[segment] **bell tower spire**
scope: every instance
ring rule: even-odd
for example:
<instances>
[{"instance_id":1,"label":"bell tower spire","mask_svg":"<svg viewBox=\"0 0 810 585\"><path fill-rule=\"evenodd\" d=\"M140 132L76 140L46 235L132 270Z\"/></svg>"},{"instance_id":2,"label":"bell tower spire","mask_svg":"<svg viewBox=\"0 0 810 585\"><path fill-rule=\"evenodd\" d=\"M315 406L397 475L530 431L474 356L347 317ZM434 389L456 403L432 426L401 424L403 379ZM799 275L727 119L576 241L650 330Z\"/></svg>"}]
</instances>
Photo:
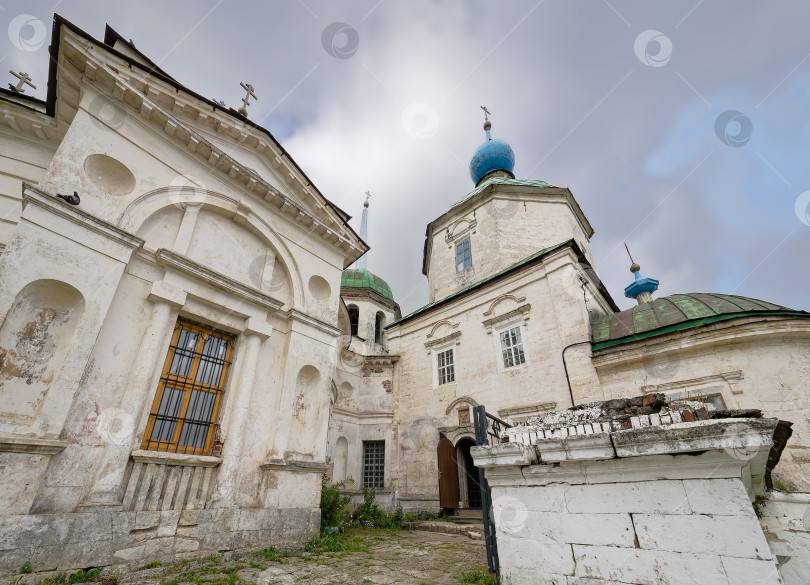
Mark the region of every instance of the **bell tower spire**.
<instances>
[{"instance_id":1,"label":"bell tower spire","mask_svg":"<svg viewBox=\"0 0 810 585\"><path fill-rule=\"evenodd\" d=\"M366 198L363 205L360 234L362 240L367 243L368 237L368 218L369 200L371 196L370 191L365 191ZM356 268L366 271L367 265L368 252L357 261Z\"/></svg>"}]
</instances>

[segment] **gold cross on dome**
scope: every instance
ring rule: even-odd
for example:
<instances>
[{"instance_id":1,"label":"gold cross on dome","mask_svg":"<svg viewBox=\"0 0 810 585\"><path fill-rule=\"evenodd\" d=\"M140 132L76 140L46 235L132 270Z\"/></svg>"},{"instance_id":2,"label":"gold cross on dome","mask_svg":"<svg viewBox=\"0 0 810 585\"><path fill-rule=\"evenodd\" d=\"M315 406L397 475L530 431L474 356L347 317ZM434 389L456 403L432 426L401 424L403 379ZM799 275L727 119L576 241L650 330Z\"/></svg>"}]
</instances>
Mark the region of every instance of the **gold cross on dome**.
<instances>
[{"instance_id":1,"label":"gold cross on dome","mask_svg":"<svg viewBox=\"0 0 810 585\"><path fill-rule=\"evenodd\" d=\"M485 115L485 121L488 121L488 115L491 115L491 113L487 108L486 106L480 106L480 107L483 111Z\"/></svg>"},{"instance_id":2,"label":"gold cross on dome","mask_svg":"<svg viewBox=\"0 0 810 585\"><path fill-rule=\"evenodd\" d=\"M36 89L36 86L31 82L32 80L28 73L24 72L17 72L10 70L9 72L19 80L15 87L13 84L9 84L9 87L13 90L19 93L25 93L25 89L23 88L23 84L29 85L31 88Z\"/></svg>"}]
</instances>

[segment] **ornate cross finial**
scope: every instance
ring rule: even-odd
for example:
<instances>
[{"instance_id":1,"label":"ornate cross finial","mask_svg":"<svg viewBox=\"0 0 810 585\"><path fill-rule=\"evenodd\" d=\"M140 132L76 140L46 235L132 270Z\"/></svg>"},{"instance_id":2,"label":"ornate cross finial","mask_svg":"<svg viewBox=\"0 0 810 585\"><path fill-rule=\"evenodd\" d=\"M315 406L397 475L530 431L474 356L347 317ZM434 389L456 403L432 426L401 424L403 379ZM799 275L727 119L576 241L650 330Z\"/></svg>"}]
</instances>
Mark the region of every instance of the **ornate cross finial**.
<instances>
[{"instance_id":1,"label":"ornate cross finial","mask_svg":"<svg viewBox=\"0 0 810 585\"><path fill-rule=\"evenodd\" d=\"M486 106L480 106L480 107L483 111L485 115L485 121L488 121L488 115L491 115L491 113L487 108Z\"/></svg>"},{"instance_id":2,"label":"ornate cross finial","mask_svg":"<svg viewBox=\"0 0 810 585\"><path fill-rule=\"evenodd\" d=\"M369 200L371 196L370 190L365 192L366 198L364 203L364 207L369 207Z\"/></svg>"},{"instance_id":3,"label":"ornate cross finial","mask_svg":"<svg viewBox=\"0 0 810 585\"><path fill-rule=\"evenodd\" d=\"M252 97L257 100L258 99L251 84L247 84L244 82L240 82L241 87L246 91L246 96L242 98L243 106L239 108L238 112L247 118L247 106L250 106L249 98Z\"/></svg>"},{"instance_id":4,"label":"ornate cross finial","mask_svg":"<svg viewBox=\"0 0 810 585\"><path fill-rule=\"evenodd\" d=\"M629 248L625 241L624 245L631 261L631 263L635 263L629 250Z\"/></svg>"},{"instance_id":5,"label":"ornate cross finial","mask_svg":"<svg viewBox=\"0 0 810 585\"><path fill-rule=\"evenodd\" d=\"M630 271L634 273L638 273L640 271L640 267L634 260L629 250L629 248L625 242L624 244L627 252L629 257L630 257L631 263ZM638 274L637 277L638 279Z\"/></svg>"},{"instance_id":6,"label":"ornate cross finial","mask_svg":"<svg viewBox=\"0 0 810 585\"><path fill-rule=\"evenodd\" d=\"M29 85L31 88L36 89L36 87L31 81L32 79L29 74L22 71L18 73L12 70L8 71L19 80L16 85L16 86L10 83L9 85L10 89L19 93L25 93L25 89L23 88L23 84Z\"/></svg>"}]
</instances>

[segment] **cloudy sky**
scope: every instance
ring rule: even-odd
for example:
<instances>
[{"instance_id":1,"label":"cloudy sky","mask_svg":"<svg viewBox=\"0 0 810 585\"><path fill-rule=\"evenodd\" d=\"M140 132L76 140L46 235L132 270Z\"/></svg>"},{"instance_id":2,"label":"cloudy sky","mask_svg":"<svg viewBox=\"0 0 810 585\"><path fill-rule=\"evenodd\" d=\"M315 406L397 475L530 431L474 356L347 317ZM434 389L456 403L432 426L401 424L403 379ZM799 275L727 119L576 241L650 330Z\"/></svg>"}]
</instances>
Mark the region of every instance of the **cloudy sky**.
<instances>
[{"instance_id":1,"label":"cloudy sky","mask_svg":"<svg viewBox=\"0 0 810 585\"><path fill-rule=\"evenodd\" d=\"M598 273L622 309L633 305L622 293L632 276L622 242L627 242L646 275L661 280L659 295L693 291L742 294L810 311L810 226L810 3L802 1L692 0L665 3L646 0L561 0L492 2L407 0L238 2L233 0L124 2L63 0L58 2L0 0L0 17L12 33L0 38L2 66L30 72L43 99L46 91L47 48L54 11L99 39L107 22L182 83L200 93L237 107L242 94L239 81L251 81L259 97L249 116L271 130L324 193L352 215L357 229L365 190L372 191L369 268L390 283L405 313L427 302L427 285L420 268L425 226L473 187L468 172L469 158L483 138L481 104L492 110L493 136L510 142L516 154L516 175L570 188L597 232L592 241ZM37 49L37 23L19 15L29 15L45 24L48 39ZM19 36L19 23L30 22Z\"/></svg>"}]
</instances>

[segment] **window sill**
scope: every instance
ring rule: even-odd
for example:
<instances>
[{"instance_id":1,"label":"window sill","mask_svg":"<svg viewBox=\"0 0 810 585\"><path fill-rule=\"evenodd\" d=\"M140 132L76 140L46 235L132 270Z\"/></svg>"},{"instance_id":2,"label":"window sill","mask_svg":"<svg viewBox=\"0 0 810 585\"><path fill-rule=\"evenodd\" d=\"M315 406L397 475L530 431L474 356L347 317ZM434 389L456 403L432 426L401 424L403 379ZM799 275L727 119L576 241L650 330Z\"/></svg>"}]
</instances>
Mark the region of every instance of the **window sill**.
<instances>
[{"instance_id":1,"label":"window sill","mask_svg":"<svg viewBox=\"0 0 810 585\"><path fill-rule=\"evenodd\" d=\"M149 463L163 465L177 465L201 467L217 467L223 460L218 457L186 454L162 452L143 450L135 450L130 454L134 461L140 463Z\"/></svg>"},{"instance_id":2,"label":"window sill","mask_svg":"<svg viewBox=\"0 0 810 585\"><path fill-rule=\"evenodd\" d=\"M509 367L505 367L499 370L499 373L505 373L521 371L528 369L529 363L525 362L519 365Z\"/></svg>"}]
</instances>

